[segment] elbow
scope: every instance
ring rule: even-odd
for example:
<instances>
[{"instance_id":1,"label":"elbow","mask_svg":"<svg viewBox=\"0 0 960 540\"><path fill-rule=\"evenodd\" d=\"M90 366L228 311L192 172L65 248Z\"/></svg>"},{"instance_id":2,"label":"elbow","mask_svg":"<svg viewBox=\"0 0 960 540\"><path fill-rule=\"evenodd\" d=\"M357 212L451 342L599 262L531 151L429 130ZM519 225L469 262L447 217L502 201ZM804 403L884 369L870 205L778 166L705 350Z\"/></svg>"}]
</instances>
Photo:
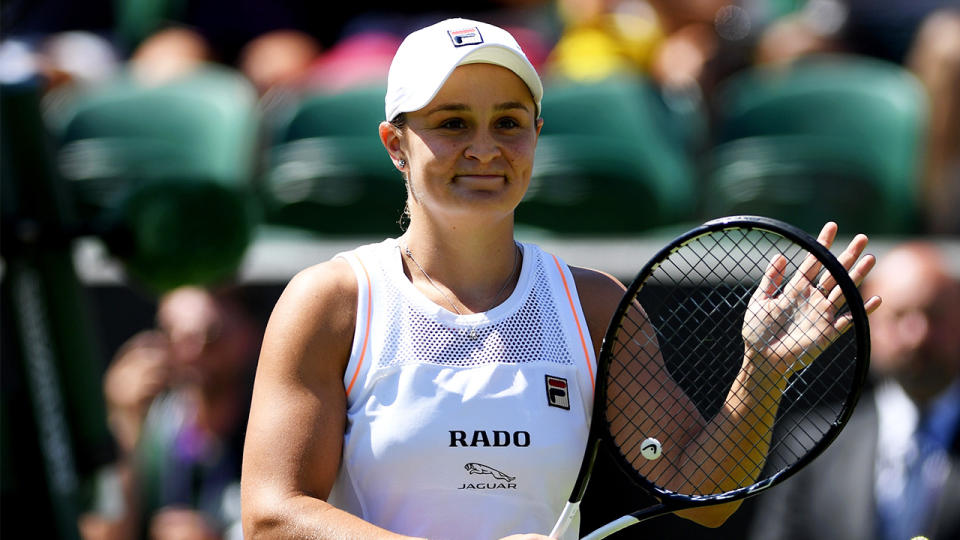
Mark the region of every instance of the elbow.
<instances>
[{"instance_id":1,"label":"elbow","mask_svg":"<svg viewBox=\"0 0 960 540\"><path fill-rule=\"evenodd\" d=\"M242 483L241 520L243 532L243 538L247 540L258 539L278 538L283 536L283 532L289 528L288 518L290 512L286 510L284 498L262 489L252 489L249 485Z\"/></svg>"},{"instance_id":2,"label":"elbow","mask_svg":"<svg viewBox=\"0 0 960 540\"><path fill-rule=\"evenodd\" d=\"M290 493L265 489L248 488L242 495L241 508L241 518L244 540L283 538L299 538L316 536L316 532L330 524L326 514L332 507L321 499L301 493ZM304 533L311 530L310 534Z\"/></svg>"},{"instance_id":3,"label":"elbow","mask_svg":"<svg viewBox=\"0 0 960 540\"><path fill-rule=\"evenodd\" d=\"M262 508L249 509L245 508L242 511L242 520L243 538L249 540L264 539L277 537L283 526L283 521L278 512L271 512Z\"/></svg>"}]
</instances>

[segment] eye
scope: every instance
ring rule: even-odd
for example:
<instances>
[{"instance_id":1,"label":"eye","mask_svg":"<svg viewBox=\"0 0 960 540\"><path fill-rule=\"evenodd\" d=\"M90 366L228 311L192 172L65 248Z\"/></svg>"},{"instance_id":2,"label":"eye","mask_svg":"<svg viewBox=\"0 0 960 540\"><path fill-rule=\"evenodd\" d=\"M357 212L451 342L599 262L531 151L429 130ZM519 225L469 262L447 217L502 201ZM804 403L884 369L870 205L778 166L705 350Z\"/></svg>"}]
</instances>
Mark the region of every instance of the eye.
<instances>
[{"instance_id":1,"label":"eye","mask_svg":"<svg viewBox=\"0 0 960 540\"><path fill-rule=\"evenodd\" d=\"M514 129L520 127L520 123L514 118L510 117L503 117L498 120L496 124L498 128L503 129Z\"/></svg>"},{"instance_id":2,"label":"eye","mask_svg":"<svg viewBox=\"0 0 960 540\"><path fill-rule=\"evenodd\" d=\"M452 118L444 120L439 126L444 129L462 129L466 127L466 123L460 118Z\"/></svg>"}]
</instances>

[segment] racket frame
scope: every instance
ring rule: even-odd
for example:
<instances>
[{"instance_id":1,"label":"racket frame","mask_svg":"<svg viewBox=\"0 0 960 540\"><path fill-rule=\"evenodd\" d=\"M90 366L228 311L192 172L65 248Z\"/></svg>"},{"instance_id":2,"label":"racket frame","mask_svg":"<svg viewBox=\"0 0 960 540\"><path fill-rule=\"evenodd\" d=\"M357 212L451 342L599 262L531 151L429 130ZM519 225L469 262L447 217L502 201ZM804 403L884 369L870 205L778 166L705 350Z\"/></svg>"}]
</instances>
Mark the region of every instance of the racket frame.
<instances>
[{"instance_id":1,"label":"racket frame","mask_svg":"<svg viewBox=\"0 0 960 540\"><path fill-rule=\"evenodd\" d=\"M566 520L561 519L550 535L558 538L575 514L585 493L599 448L606 441L613 451L609 452L617 466L635 484L660 502L626 515L599 528L583 540L597 540L640 521L684 509L725 503L751 497L783 481L815 459L834 441L850 417L859 398L868 374L870 350L869 325L861 294L844 267L830 251L805 231L782 221L761 216L739 215L711 220L677 237L653 256L638 273L626 290L607 328L597 360L597 375L591 426L584 458L571 495L562 515ZM681 494L660 488L638 473L611 441L610 425L606 417L606 378L612 356L611 349L615 343L622 321L649 277L670 254L698 238L717 231L734 229L750 229L767 231L783 237L816 256L821 265L834 277L850 310L853 325L844 332L854 332L858 355L851 385L852 389L842 405L837 419L819 441L798 460L787 467L750 485L719 494L693 496Z\"/></svg>"}]
</instances>

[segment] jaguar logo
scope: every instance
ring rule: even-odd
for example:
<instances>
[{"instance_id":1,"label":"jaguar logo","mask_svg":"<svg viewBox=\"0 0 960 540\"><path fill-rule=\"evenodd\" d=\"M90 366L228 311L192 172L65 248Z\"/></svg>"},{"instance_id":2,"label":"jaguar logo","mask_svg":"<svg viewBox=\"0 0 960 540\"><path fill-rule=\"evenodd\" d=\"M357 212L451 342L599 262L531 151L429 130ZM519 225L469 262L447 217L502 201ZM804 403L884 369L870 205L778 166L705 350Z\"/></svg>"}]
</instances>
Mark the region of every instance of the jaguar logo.
<instances>
[{"instance_id":1,"label":"jaguar logo","mask_svg":"<svg viewBox=\"0 0 960 540\"><path fill-rule=\"evenodd\" d=\"M496 479L508 482L512 482L517 477L513 477L506 474L489 466L477 463L467 463L464 468L472 475L477 474L490 474Z\"/></svg>"},{"instance_id":2,"label":"jaguar logo","mask_svg":"<svg viewBox=\"0 0 960 540\"><path fill-rule=\"evenodd\" d=\"M517 478L496 469L480 463L467 463L463 468L471 475L489 475L493 477L493 481L470 483L464 483L457 489L474 490L478 490L517 489L517 484L512 482Z\"/></svg>"}]
</instances>

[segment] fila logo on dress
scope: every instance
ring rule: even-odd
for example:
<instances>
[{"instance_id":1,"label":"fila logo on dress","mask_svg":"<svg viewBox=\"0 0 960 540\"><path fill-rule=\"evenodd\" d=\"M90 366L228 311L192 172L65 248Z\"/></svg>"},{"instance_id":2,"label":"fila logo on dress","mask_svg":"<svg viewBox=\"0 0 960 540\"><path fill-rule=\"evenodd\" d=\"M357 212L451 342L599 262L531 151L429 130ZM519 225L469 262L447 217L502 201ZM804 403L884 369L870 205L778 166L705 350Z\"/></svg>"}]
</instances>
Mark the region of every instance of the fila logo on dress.
<instances>
[{"instance_id":1,"label":"fila logo on dress","mask_svg":"<svg viewBox=\"0 0 960 540\"><path fill-rule=\"evenodd\" d=\"M548 405L568 410L570 409L568 386L566 379L549 375L545 375L546 390Z\"/></svg>"}]
</instances>

